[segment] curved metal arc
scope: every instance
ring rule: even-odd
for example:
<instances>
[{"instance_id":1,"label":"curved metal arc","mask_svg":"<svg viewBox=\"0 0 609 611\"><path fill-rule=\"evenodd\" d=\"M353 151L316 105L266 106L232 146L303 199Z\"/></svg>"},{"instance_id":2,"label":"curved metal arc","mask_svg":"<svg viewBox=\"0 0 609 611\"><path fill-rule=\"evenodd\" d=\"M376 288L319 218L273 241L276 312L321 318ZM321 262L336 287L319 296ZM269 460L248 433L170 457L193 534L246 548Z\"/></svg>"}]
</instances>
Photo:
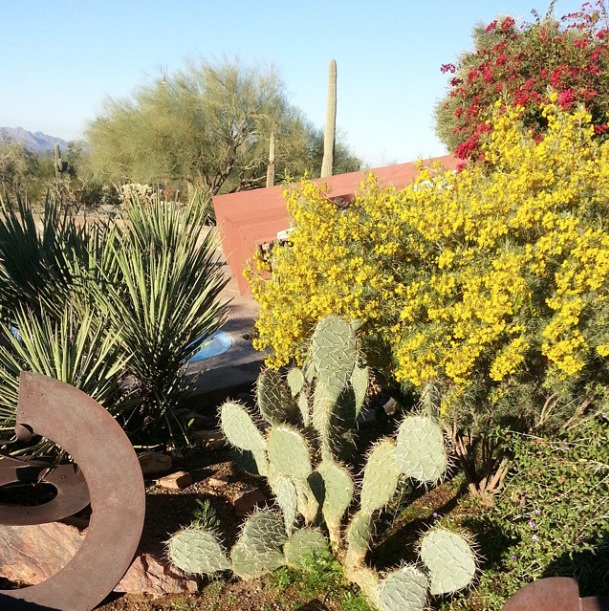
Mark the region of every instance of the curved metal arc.
<instances>
[{"instance_id":1,"label":"curved metal arc","mask_svg":"<svg viewBox=\"0 0 609 611\"><path fill-rule=\"evenodd\" d=\"M0 590L0 594L23 602L26 610L31 603L65 611L86 611L95 607L112 591L127 569L136 551L141 535L145 511L145 493L142 472L131 444L120 427L106 410L86 394L71 386L39 374L22 372L20 380L17 420L62 447L80 467L88 486L92 509L88 532L79 550L68 564L58 573L42 583L19 590Z\"/></svg>"},{"instance_id":2,"label":"curved metal arc","mask_svg":"<svg viewBox=\"0 0 609 611\"><path fill-rule=\"evenodd\" d=\"M0 486L16 483L32 483L40 481L52 485L56 490L56 496L44 504L33 506L7 505L0 503L0 524L13 525L28 525L41 524L56 521L74 515L86 507L90 503L88 489L84 476L76 464L62 464L54 468L39 481L40 474L48 470L49 464L41 460L24 461L6 456L0 456Z\"/></svg>"}]
</instances>

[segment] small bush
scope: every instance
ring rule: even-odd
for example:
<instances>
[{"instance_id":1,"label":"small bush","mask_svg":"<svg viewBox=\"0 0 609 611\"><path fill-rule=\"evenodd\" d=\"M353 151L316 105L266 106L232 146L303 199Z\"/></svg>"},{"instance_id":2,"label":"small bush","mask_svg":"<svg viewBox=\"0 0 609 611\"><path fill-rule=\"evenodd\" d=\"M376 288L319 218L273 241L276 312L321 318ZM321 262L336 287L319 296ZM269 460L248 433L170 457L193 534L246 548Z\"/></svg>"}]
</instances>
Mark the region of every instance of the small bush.
<instances>
[{"instance_id":1,"label":"small bush","mask_svg":"<svg viewBox=\"0 0 609 611\"><path fill-rule=\"evenodd\" d=\"M537 579L554 576L573 576L580 582L581 596L604 595L609 593L609 522L607 518L609 507L609 422L604 414L585 422L556 437L529 437L513 433L509 442L514 455L511 473L507 480L505 489L493 510L484 512L477 508L475 517L465 518L464 523L476 533L487 560L478 588L443 608L500 610L507 599L521 587Z\"/></svg>"}]
</instances>

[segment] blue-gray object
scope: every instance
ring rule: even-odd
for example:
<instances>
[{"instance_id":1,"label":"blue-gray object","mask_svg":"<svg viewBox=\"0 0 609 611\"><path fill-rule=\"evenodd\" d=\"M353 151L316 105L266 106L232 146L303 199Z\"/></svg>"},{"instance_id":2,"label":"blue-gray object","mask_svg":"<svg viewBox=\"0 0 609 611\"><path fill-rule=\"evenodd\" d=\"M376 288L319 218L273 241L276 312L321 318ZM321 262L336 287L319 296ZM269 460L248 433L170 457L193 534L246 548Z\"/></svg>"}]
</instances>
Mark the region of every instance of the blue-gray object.
<instances>
[{"instance_id":1,"label":"blue-gray object","mask_svg":"<svg viewBox=\"0 0 609 611\"><path fill-rule=\"evenodd\" d=\"M205 338L201 338L201 346L194 356L189 359L189 363L197 362L209 359L225 353L232 347L232 340L228 334L220 330Z\"/></svg>"}]
</instances>

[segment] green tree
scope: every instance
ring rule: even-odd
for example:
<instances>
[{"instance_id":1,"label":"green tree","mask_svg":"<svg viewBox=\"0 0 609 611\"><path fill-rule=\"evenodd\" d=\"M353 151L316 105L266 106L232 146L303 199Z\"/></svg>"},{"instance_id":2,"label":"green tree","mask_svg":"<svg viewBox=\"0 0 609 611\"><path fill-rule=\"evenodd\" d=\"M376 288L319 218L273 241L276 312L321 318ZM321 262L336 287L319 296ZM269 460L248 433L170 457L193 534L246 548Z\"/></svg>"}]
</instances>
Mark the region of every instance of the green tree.
<instances>
[{"instance_id":1,"label":"green tree","mask_svg":"<svg viewBox=\"0 0 609 611\"><path fill-rule=\"evenodd\" d=\"M11 196L18 194L27 195L35 200L44 190L44 183L53 175L52 164L47 163L44 158L26 148L23 144L7 140L0 140L0 191Z\"/></svg>"},{"instance_id":2,"label":"green tree","mask_svg":"<svg viewBox=\"0 0 609 611\"><path fill-rule=\"evenodd\" d=\"M275 133L276 176L318 175L321 167L321 155L318 160L318 133L302 115L300 111L288 103L282 82L273 69L249 68L235 61L214 64L202 62L142 86L128 99L108 101L105 113L92 122L87 133L92 167L98 174L115 181L160 182L177 185L186 183L191 191L212 195L264 186L265 182L270 134ZM350 170L359 168L359 163L341 147Z\"/></svg>"}]
</instances>

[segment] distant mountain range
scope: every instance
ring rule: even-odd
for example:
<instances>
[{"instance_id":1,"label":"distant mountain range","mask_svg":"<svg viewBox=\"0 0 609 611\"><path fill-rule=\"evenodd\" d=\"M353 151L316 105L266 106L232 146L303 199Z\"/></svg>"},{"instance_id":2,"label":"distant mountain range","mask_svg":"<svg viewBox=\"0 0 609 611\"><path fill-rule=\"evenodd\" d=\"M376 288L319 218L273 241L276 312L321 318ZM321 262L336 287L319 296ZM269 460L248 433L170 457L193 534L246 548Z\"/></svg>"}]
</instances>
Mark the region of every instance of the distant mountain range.
<instances>
[{"instance_id":1,"label":"distant mountain range","mask_svg":"<svg viewBox=\"0 0 609 611\"><path fill-rule=\"evenodd\" d=\"M20 127L15 128L5 127L0 127L0 141L5 140L9 140L24 144L26 148L38 154L53 150L55 144L59 144L64 151L68 143L63 139L45 134L39 131L34 133L28 131Z\"/></svg>"}]
</instances>

